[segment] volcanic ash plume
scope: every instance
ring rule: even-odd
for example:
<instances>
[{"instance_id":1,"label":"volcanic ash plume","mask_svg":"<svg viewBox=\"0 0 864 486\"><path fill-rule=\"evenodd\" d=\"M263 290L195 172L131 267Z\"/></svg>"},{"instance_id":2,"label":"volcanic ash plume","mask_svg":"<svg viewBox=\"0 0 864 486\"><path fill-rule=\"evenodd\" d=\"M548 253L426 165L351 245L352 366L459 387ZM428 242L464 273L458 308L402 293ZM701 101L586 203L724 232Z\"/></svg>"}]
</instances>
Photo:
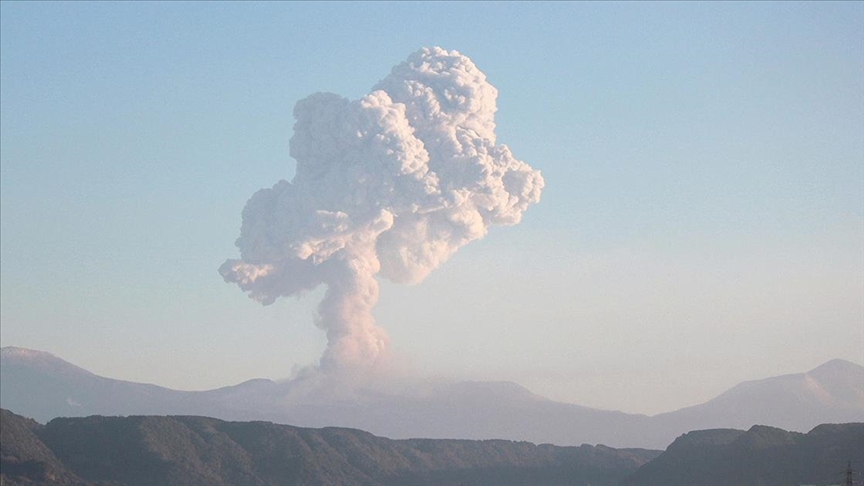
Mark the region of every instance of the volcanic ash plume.
<instances>
[{"instance_id":1,"label":"volcanic ash plume","mask_svg":"<svg viewBox=\"0 0 864 486\"><path fill-rule=\"evenodd\" d=\"M235 282L254 299L267 306L282 296L292 296L326 283L327 291L318 308L317 325L326 331L329 344L319 364L324 372L371 366L388 346L387 334L375 324L371 311L378 298L377 274L401 283L418 283L462 246L485 235L491 225L516 225L529 205L538 202L544 182L539 172L513 157L506 145L496 145L494 130L497 91L467 56L435 47L416 51L360 100L352 101L331 93L316 93L296 103L294 133L290 143L290 155L298 162L293 182L283 180L254 194L244 208L241 234L236 243L242 258L228 260L218 269L226 282Z\"/></svg>"}]
</instances>

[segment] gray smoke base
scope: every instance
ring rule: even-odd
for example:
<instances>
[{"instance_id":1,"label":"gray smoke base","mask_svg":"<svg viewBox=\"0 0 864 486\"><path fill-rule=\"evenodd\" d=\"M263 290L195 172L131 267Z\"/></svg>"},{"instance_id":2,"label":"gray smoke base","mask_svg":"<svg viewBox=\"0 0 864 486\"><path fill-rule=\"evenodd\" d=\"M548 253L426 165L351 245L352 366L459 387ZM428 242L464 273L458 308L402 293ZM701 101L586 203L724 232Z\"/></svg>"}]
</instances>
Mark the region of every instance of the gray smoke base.
<instances>
[{"instance_id":1,"label":"gray smoke base","mask_svg":"<svg viewBox=\"0 0 864 486\"><path fill-rule=\"evenodd\" d=\"M538 202L544 183L539 171L514 158L506 145L496 145L494 117L497 91L471 61L460 53L435 47L418 50L357 102L329 93L316 93L296 103L294 133L290 143L290 155L297 161L296 174L291 183L283 180L254 194L243 209L241 234L236 243L242 258L228 260L218 269L225 281L235 283L252 298L267 306L279 297L296 295L326 283L327 290L318 310L316 324L327 332L328 346L319 363L323 372L368 367L381 359L389 344L385 331L376 325L371 311L378 298L377 274L399 283L418 283L462 246L485 235L491 225L516 225L529 205Z\"/></svg>"}]
</instances>

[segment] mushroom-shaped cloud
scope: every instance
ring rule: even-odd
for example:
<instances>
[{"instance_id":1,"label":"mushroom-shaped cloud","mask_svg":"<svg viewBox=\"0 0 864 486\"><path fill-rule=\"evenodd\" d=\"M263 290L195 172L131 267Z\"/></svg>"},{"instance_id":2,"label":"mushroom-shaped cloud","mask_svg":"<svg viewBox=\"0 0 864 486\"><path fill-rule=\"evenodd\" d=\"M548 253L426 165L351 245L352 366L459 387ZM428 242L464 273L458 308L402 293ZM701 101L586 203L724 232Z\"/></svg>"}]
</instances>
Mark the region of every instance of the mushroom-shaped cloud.
<instances>
[{"instance_id":1,"label":"mushroom-shaped cloud","mask_svg":"<svg viewBox=\"0 0 864 486\"><path fill-rule=\"evenodd\" d=\"M328 345L319 365L323 371L368 367L382 357L389 343L385 332L375 324L371 311L378 298L377 274L400 283L418 283L465 244L483 237L492 225L516 225L529 205L538 202L544 182L539 172L513 156L507 146L496 144L494 119L497 91L470 59L460 53L435 47L421 49L397 66L364 97L354 102L331 93L316 93L298 102L294 109L295 125L289 153L297 162L295 177L256 192L245 206L238 245L241 258L228 260L218 270L226 281L236 283L253 298L266 305L283 296L292 296L325 283L327 290L319 306L316 324L327 332Z\"/></svg>"}]
</instances>

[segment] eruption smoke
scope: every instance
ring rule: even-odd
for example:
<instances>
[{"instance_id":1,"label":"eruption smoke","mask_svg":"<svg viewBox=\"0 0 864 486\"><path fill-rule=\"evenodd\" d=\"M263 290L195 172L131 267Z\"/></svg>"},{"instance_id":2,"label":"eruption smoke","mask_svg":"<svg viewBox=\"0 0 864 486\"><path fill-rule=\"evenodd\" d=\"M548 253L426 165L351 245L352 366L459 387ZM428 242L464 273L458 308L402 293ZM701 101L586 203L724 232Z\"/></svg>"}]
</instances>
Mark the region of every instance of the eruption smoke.
<instances>
[{"instance_id":1,"label":"eruption smoke","mask_svg":"<svg viewBox=\"0 0 864 486\"><path fill-rule=\"evenodd\" d=\"M236 243L242 258L228 260L218 269L226 282L236 283L252 298L267 306L282 296L292 296L326 283L327 291L318 308L316 324L327 332L328 345L319 365L324 372L371 366L389 346L386 333L376 325L371 312L378 298L377 274L399 283L418 283L462 246L485 235L491 225L516 225L529 205L538 202L544 182L539 172L513 157L506 145L496 145L494 130L497 91L471 61L460 53L435 47L421 49L399 65L367 95L355 102L331 93L316 93L296 103L294 133L290 141L290 155L298 162L293 182L283 180L254 194L244 207L241 233Z\"/></svg>"}]
</instances>

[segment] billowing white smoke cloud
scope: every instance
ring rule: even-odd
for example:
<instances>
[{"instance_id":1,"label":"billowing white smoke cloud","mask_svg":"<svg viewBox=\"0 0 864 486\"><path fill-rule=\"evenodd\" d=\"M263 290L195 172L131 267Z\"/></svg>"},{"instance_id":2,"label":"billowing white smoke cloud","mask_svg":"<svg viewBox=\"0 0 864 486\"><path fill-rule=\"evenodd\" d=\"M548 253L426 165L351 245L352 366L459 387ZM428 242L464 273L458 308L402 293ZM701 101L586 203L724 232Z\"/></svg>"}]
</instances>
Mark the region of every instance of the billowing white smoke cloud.
<instances>
[{"instance_id":1,"label":"billowing white smoke cloud","mask_svg":"<svg viewBox=\"0 0 864 486\"><path fill-rule=\"evenodd\" d=\"M361 99L353 102L331 93L316 93L297 103L290 155L298 162L293 182L283 180L254 194L244 209L241 234L237 241L242 258L228 260L218 269L225 281L236 283L265 306L281 296L291 296L326 283L327 290L318 310L317 325L327 331L328 345L320 364L324 371L372 365L387 347L389 338L375 323L371 311L378 298L377 273L399 283L418 283L465 244L483 237L492 225L516 225L529 205L538 202L544 182L539 172L513 157L506 145L496 145L494 117L497 92L471 60L457 52L434 47L415 52Z\"/></svg>"}]
</instances>

